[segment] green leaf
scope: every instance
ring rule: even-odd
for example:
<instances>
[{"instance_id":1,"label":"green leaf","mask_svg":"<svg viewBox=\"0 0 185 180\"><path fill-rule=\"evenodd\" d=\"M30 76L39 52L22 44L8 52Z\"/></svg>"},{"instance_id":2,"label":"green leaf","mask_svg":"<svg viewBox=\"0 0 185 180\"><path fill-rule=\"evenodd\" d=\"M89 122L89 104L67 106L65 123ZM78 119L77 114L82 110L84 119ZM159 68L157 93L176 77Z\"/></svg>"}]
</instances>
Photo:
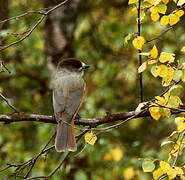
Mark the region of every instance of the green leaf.
<instances>
[{"instance_id":1,"label":"green leaf","mask_svg":"<svg viewBox=\"0 0 185 180\"><path fill-rule=\"evenodd\" d=\"M178 81L180 80L183 74L182 70L177 70L174 72L173 79L173 80L177 82Z\"/></svg>"},{"instance_id":2,"label":"green leaf","mask_svg":"<svg viewBox=\"0 0 185 180\"><path fill-rule=\"evenodd\" d=\"M150 160L146 159L148 160L144 160L142 164L142 168L144 172L151 172L155 169L155 165L153 161L154 160Z\"/></svg>"},{"instance_id":3,"label":"green leaf","mask_svg":"<svg viewBox=\"0 0 185 180\"><path fill-rule=\"evenodd\" d=\"M164 4L161 4L157 5L158 12L162 14L165 14L167 9L167 6Z\"/></svg>"},{"instance_id":4,"label":"green leaf","mask_svg":"<svg viewBox=\"0 0 185 180\"><path fill-rule=\"evenodd\" d=\"M157 65L153 65L155 66L152 66L151 71L151 73L154 77L158 77L159 73L159 67Z\"/></svg>"},{"instance_id":5,"label":"green leaf","mask_svg":"<svg viewBox=\"0 0 185 180\"><path fill-rule=\"evenodd\" d=\"M127 42L128 44L129 39L130 41L132 37L133 39L133 33L130 33L132 34L128 34L124 39L126 44Z\"/></svg>"}]
</instances>

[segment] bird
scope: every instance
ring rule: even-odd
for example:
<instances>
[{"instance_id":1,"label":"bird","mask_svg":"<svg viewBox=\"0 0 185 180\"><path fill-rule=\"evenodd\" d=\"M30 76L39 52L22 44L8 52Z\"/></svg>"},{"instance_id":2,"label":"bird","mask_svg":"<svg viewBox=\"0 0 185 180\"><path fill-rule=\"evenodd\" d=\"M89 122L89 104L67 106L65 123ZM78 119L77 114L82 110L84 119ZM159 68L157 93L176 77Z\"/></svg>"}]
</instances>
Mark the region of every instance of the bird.
<instances>
[{"instance_id":1,"label":"bird","mask_svg":"<svg viewBox=\"0 0 185 180\"><path fill-rule=\"evenodd\" d=\"M56 70L52 79L52 83L51 84L53 92L53 103L54 115L57 122L57 127L55 141L55 148L57 152L62 152L75 151L77 150L77 146L75 136L74 118L78 112L81 105L85 90L86 84L83 78L84 70L90 67L90 66L75 58L68 58L60 61L57 66Z\"/></svg>"}]
</instances>

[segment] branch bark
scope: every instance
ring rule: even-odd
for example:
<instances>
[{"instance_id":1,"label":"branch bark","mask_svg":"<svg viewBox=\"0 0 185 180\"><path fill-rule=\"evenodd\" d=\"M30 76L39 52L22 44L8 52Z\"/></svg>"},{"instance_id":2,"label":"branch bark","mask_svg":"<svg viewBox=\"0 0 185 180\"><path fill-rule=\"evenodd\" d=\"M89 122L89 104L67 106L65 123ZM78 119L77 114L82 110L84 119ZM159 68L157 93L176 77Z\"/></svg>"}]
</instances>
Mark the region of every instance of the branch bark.
<instances>
[{"instance_id":1,"label":"branch bark","mask_svg":"<svg viewBox=\"0 0 185 180\"><path fill-rule=\"evenodd\" d=\"M141 117L151 117L149 111L148 112L149 107L153 107L151 106L149 106L145 108L145 109L138 113L139 112L133 111L125 112L110 114L108 114L102 117L92 118L82 118L76 117L75 120L75 125L89 126L94 127L98 125L114 122L119 121L124 121ZM48 115L31 114L27 114L22 112L17 113L12 115L0 115L0 123L4 123L6 124L18 122L24 122L22 121L31 122L39 122L44 123L57 124L56 120L55 120L54 116ZM184 112L185 112L185 109L168 107L157 104L154 106L159 107L166 108L171 110L171 114L178 114Z\"/></svg>"},{"instance_id":2,"label":"branch bark","mask_svg":"<svg viewBox=\"0 0 185 180\"><path fill-rule=\"evenodd\" d=\"M103 117L93 118L77 118L75 119L75 123L76 125L91 126L95 126L112 122L115 122L120 120L123 121L130 117L134 116L134 118L141 117L145 117L150 116L149 113L150 112L147 112L140 114L137 115L135 111L131 111L129 112L125 112L112 114L108 114ZM57 124L57 123L54 117L50 115L29 114L21 113L16 113L18 114L10 115L0 115L0 122L3 123L3 122L6 124L12 123L25 121L40 122L44 123Z\"/></svg>"}]
</instances>

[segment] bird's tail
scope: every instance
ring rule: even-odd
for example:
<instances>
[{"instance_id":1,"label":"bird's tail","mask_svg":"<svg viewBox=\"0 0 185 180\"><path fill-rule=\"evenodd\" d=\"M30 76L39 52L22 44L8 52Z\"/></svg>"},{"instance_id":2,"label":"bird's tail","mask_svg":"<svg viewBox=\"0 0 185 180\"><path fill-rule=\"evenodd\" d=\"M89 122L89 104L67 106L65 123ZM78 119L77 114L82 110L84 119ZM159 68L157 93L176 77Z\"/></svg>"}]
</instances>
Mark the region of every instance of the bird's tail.
<instances>
[{"instance_id":1,"label":"bird's tail","mask_svg":"<svg viewBox=\"0 0 185 180\"><path fill-rule=\"evenodd\" d=\"M58 123L57 128L57 132L55 142L55 147L58 152L77 151L75 150L77 150L76 140L75 139L74 127L74 123L72 124L68 124L62 121Z\"/></svg>"}]
</instances>

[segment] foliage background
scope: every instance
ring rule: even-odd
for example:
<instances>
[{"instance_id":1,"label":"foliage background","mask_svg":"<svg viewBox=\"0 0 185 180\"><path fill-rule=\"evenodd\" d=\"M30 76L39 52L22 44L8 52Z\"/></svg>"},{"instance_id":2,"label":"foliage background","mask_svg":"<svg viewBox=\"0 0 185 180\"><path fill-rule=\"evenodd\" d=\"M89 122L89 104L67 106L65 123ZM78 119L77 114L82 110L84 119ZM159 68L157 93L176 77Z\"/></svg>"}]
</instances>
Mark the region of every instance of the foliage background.
<instances>
[{"instance_id":1,"label":"foliage background","mask_svg":"<svg viewBox=\"0 0 185 180\"><path fill-rule=\"evenodd\" d=\"M131 42L125 43L124 38L130 33L137 32L136 19L137 14L131 10L132 6L128 6L128 1L122 1L88 0L83 2L82 9L79 13L72 43L73 54L71 56L81 59L85 62L94 66L93 69L86 73L87 90L83 105L80 111L81 117L99 117L104 115L108 112L125 112L133 110L137 107L139 100L137 73L137 67L138 61L137 52L133 47ZM139 119L134 119L118 129L98 134L98 140L95 146L86 145L84 150L76 156L74 155L64 164L65 168L61 169L52 179L68 179L83 180L90 179L95 180L108 179L139 179L146 180L151 179L150 175L142 172L141 165L141 158L152 157L162 159L167 159L168 155L168 149L159 147L163 139L171 133L176 127L172 117L169 119L162 119L157 122L150 118ZM49 85L49 80L52 73L52 63L47 60L46 45L46 27L43 22L33 33L32 35L21 43L2 52L1 57L12 74L6 72L0 73L0 91L6 97L8 97L12 104L21 112L53 115L51 92ZM47 140L55 132L55 125L40 123L22 122L24 123L0 124L0 168L4 167L8 163L20 163L31 157L40 150ZM159 40L155 41L160 50L176 53L177 59L183 61L184 57L179 57L179 47L183 46L185 41L184 25L184 16L181 22ZM23 32L34 24L40 15L33 14L21 19L15 20L1 26L0 36L1 38L1 44L8 44L22 35L14 35L11 33ZM25 12L25 11L43 8L43 1L36 1L20 0L18 1L9 1L7 17L11 17ZM149 68L144 73L144 99L146 101L161 93L164 89L161 85L161 81L151 75ZM34 169L33 175L47 174L55 167L59 159L60 155L54 150L38 161ZM142 35L147 39L151 39L159 34L164 28L158 23L152 22L147 13L142 25ZM0 105L0 114L9 114L13 112L2 99ZM77 149L81 150L86 143L82 139ZM153 47L153 43L149 43L145 50L147 51ZM174 3L170 1L169 11L174 8ZM1 178L11 170L0 173ZM184 99L183 91L180 96ZM1 16L1 21L5 18Z\"/></svg>"}]
</instances>

